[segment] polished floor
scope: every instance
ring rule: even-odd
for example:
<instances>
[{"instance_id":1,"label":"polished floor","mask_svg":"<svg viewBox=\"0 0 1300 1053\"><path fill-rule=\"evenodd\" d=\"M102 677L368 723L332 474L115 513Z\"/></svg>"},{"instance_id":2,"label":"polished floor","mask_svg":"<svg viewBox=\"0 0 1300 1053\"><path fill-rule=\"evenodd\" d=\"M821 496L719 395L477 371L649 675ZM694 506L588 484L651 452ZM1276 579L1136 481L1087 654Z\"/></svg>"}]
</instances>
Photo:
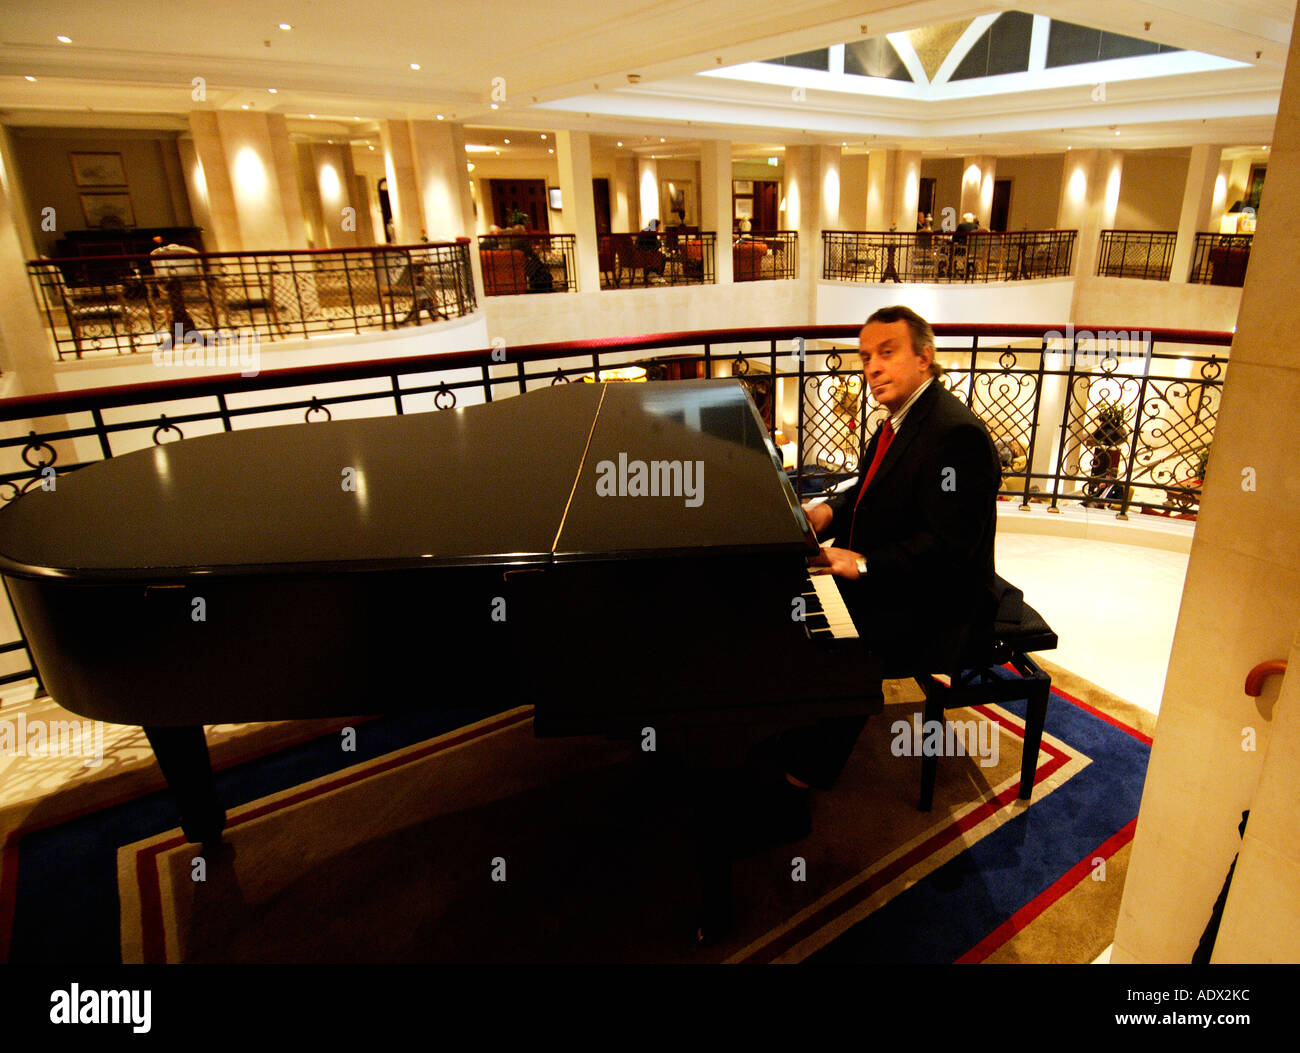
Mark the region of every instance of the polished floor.
<instances>
[{"instance_id":1,"label":"polished floor","mask_svg":"<svg viewBox=\"0 0 1300 1053\"><path fill-rule=\"evenodd\" d=\"M1000 575L1023 590L1027 602L1038 610L1058 634L1059 649L1045 654L1048 659L1151 712L1158 714L1188 562L1188 554L1134 544L1038 534L1017 533L1000 527L996 545L996 566Z\"/></svg>"}]
</instances>

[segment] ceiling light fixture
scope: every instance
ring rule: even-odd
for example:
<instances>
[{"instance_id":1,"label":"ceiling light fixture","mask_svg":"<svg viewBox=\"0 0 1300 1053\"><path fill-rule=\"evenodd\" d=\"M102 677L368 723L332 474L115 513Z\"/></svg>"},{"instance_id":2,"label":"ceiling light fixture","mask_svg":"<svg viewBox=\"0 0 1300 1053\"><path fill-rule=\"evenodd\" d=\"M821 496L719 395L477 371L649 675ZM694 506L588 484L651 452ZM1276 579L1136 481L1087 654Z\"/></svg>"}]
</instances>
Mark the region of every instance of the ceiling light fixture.
<instances>
[{"instance_id":1,"label":"ceiling light fixture","mask_svg":"<svg viewBox=\"0 0 1300 1053\"><path fill-rule=\"evenodd\" d=\"M34 76L30 75L25 75L24 79L29 82L34 82L38 79Z\"/></svg>"},{"instance_id":2,"label":"ceiling light fixture","mask_svg":"<svg viewBox=\"0 0 1300 1053\"><path fill-rule=\"evenodd\" d=\"M73 41L67 35L56 35L56 39L60 42L65 44L69 44Z\"/></svg>"},{"instance_id":3,"label":"ceiling light fixture","mask_svg":"<svg viewBox=\"0 0 1300 1053\"><path fill-rule=\"evenodd\" d=\"M504 138L503 141L504 144L509 145L511 140L508 138Z\"/></svg>"},{"instance_id":4,"label":"ceiling light fixture","mask_svg":"<svg viewBox=\"0 0 1300 1053\"><path fill-rule=\"evenodd\" d=\"M291 24L283 22L278 24L278 28L283 31L289 31L293 28Z\"/></svg>"},{"instance_id":5,"label":"ceiling light fixture","mask_svg":"<svg viewBox=\"0 0 1300 1053\"><path fill-rule=\"evenodd\" d=\"M440 113L436 115L436 119L440 121L445 119L444 115Z\"/></svg>"},{"instance_id":6,"label":"ceiling light fixture","mask_svg":"<svg viewBox=\"0 0 1300 1053\"><path fill-rule=\"evenodd\" d=\"M409 68L413 71L417 71L421 69L421 64L413 62L409 64Z\"/></svg>"},{"instance_id":7,"label":"ceiling light fixture","mask_svg":"<svg viewBox=\"0 0 1300 1053\"><path fill-rule=\"evenodd\" d=\"M274 88L268 88L267 91L271 94L278 94L278 89Z\"/></svg>"}]
</instances>

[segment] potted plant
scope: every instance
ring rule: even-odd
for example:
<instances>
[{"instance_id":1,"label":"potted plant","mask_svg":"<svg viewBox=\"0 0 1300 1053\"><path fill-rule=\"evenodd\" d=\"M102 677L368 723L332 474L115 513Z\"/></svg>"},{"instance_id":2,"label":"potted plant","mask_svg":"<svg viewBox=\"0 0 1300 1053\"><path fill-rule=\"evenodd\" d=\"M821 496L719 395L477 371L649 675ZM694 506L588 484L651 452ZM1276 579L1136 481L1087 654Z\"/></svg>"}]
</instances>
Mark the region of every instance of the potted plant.
<instances>
[{"instance_id":1,"label":"potted plant","mask_svg":"<svg viewBox=\"0 0 1300 1053\"><path fill-rule=\"evenodd\" d=\"M1096 413L1096 425L1091 434L1091 438L1096 445L1106 447L1116 447L1124 442L1128 434L1125 418L1125 412L1122 404L1103 400L1098 403Z\"/></svg>"},{"instance_id":2,"label":"potted plant","mask_svg":"<svg viewBox=\"0 0 1300 1053\"><path fill-rule=\"evenodd\" d=\"M1208 462L1210 448L1208 444L1199 450L1195 456L1195 461L1194 476L1192 481L1194 485L1199 487L1203 485Z\"/></svg>"}]
</instances>

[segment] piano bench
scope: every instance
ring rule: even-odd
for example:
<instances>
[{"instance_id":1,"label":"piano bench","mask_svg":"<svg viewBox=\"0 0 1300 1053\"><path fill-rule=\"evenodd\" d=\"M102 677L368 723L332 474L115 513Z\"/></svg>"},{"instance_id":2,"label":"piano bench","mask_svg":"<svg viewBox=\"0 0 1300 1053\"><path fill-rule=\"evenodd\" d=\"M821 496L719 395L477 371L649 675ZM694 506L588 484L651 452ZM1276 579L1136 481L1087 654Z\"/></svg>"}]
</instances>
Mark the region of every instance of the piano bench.
<instances>
[{"instance_id":1,"label":"piano bench","mask_svg":"<svg viewBox=\"0 0 1300 1053\"><path fill-rule=\"evenodd\" d=\"M1028 699L1019 798L1026 801L1031 798L1052 680L1029 656L1029 652L1056 649L1059 638L1037 611L1024 603L1021 591L998 580L1006 589L1000 592L1000 606L994 629L994 645L987 661L969 666L951 677L951 684L945 684L926 673L916 677L925 694L923 727L930 728L932 720L944 725L946 710L982 704ZM923 754L920 811L931 811L939 756ZM1020 675L1020 679L1004 679L995 671L1009 662Z\"/></svg>"}]
</instances>

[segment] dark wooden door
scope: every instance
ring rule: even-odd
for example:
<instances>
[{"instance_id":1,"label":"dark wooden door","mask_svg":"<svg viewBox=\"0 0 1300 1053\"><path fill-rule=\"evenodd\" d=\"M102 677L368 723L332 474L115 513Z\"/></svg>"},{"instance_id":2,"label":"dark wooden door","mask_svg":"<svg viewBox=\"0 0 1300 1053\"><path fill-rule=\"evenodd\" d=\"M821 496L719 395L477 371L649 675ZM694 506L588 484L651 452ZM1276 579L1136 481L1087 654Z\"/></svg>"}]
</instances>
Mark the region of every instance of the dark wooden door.
<instances>
[{"instance_id":1,"label":"dark wooden door","mask_svg":"<svg viewBox=\"0 0 1300 1053\"><path fill-rule=\"evenodd\" d=\"M513 211L517 210L529 216L526 226L529 231L549 232L548 199L545 180L524 180L494 179L490 181L494 223L502 227L509 226L508 219Z\"/></svg>"},{"instance_id":2,"label":"dark wooden door","mask_svg":"<svg viewBox=\"0 0 1300 1053\"><path fill-rule=\"evenodd\" d=\"M993 231L1007 231L1012 180L995 180L992 201L989 228Z\"/></svg>"},{"instance_id":3,"label":"dark wooden door","mask_svg":"<svg viewBox=\"0 0 1300 1053\"><path fill-rule=\"evenodd\" d=\"M596 229L598 234L610 234L611 228L610 194L608 178L593 178L593 195Z\"/></svg>"},{"instance_id":4,"label":"dark wooden door","mask_svg":"<svg viewBox=\"0 0 1300 1053\"><path fill-rule=\"evenodd\" d=\"M773 181L764 181L754 180L753 185L753 208L752 229L756 231L774 231L778 229L779 182Z\"/></svg>"}]
</instances>

